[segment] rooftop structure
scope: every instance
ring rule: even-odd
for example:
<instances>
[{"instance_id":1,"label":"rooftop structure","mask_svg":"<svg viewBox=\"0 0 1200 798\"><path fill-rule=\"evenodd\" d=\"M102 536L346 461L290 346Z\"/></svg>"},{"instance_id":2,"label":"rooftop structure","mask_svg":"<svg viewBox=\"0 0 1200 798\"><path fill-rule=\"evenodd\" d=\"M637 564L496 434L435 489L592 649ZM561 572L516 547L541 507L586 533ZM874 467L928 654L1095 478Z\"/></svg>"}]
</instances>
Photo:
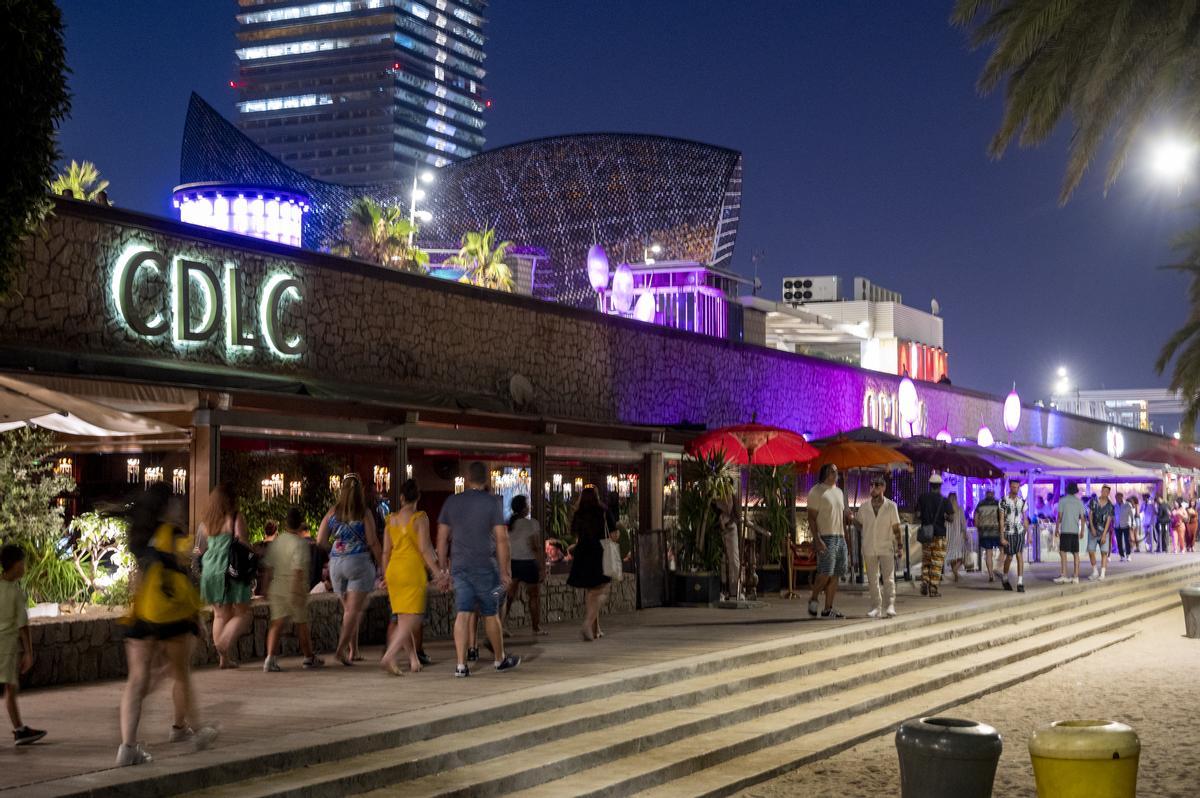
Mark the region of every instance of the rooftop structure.
<instances>
[{"instance_id":1,"label":"rooftop structure","mask_svg":"<svg viewBox=\"0 0 1200 798\"><path fill-rule=\"evenodd\" d=\"M1147 430L1155 429L1165 421L1164 417L1177 417L1185 414L1185 404L1178 394L1167 389L1143 388L1129 389L1076 390L1066 394L1054 394L1050 405L1062 411L1134 429Z\"/></svg>"},{"instance_id":2,"label":"rooftop structure","mask_svg":"<svg viewBox=\"0 0 1200 798\"><path fill-rule=\"evenodd\" d=\"M742 338L742 306L736 302L740 284L747 282L736 274L692 261L654 261L618 266L607 285L598 290L599 308L606 314L632 317L645 322L715 337L737 340ZM629 280L622 277L623 269L628 269Z\"/></svg>"},{"instance_id":3,"label":"rooftop structure","mask_svg":"<svg viewBox=\"0 0 1200 798\"><path fill-rule=\"evenodd\" d=\"M763 317L762 343L775 349L820 357L890 374L910 376L914 379L936 382L948 376L948 355L945 350L942 317L903 304L900 294L876 286L863 278L855 278L855 299L841 301L840 278L829 276L785 278L783 288L784 302L777 302L754 297L743 297L741 303Z\"/></svg>"},{"instance_id":4,"label":"rooftop structure","mask_svg":"<svg viewBox=\"0 0 1200 798\"><path fill-rule=\"evenodd\" d=\"M415 165L442 166L477 154L484 146L484 35L486 0L438 0L427 5L407 0L239 0L236 58L239 124L245 133L271 154L310 177L360 184L400 180L409 176Z\"/></svg>"}]
</instances>

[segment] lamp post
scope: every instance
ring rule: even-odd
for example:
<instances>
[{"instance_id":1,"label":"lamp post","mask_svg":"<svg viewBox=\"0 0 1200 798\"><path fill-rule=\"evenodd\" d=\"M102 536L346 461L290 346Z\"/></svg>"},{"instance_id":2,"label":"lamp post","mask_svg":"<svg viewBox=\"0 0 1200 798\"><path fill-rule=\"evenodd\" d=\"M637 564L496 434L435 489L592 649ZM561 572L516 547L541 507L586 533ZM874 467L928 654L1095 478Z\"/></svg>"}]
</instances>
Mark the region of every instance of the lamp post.
<instances>
[{"instance_id":1,"label":"lamp post","mask_svg":"<svg viewBox=\"0 0 1200 798\"><path fill-rule=\"evenodd\" d=\"M649 246L643 246L643 263L648 265L655 263L655 258L662 253L663 249L661 245L657 243L650 243Z\"/></svg>"},{"instance_id":2,"label":"lamp post","mask_svg":"<svg viewBox=\"0 0 1200 798\"><path fill-rule=\"evenodd\" d=\"M423 223L427 223L432 220L432 214L425 210L418 210L417 204L427 196L425 192L418 183L431 184L434 180L434 175L431 170L418 170L416 160L414 160L414 167L410 198L410 206L409 221L412 228L408 236L408 244L409 248L413 247L415 234L415 225L418 220Z\"/></svg>"}]
</instances>

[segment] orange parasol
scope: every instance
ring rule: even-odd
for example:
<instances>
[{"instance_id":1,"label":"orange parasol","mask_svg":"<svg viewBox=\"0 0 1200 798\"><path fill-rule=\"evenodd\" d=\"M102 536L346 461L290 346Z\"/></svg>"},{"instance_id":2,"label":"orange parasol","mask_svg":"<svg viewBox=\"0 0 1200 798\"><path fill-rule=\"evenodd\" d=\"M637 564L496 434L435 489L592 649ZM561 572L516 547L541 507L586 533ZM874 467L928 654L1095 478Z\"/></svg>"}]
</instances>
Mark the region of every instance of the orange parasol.
<instances>
[{"instance_id":1,"label":"orange parasol","mask_svg":"<svg viewBox=\"0 0 1200 798\"><path fill-rule=\"evenodd\" d=\"M839 439L821 448L817 457L804 464L809 471L817 471L826 464L833 464L843 471L860 468L885 468L893 469L906 467L912 465L909 458L893 448L875 443Z\"/></svg>"}]
</instances>

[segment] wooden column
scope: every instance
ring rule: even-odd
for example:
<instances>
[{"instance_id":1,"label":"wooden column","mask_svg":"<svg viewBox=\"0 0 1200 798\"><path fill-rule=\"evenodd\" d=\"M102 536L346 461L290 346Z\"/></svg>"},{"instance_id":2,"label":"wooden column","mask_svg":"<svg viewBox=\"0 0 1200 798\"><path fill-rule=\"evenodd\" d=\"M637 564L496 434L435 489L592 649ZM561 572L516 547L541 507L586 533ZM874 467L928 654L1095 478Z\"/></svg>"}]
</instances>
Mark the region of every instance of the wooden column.
<instances>
[{"instance_id":1,"label":"wooden column","mask_svg":"<svg viewBox=\"0 0 1200 798\"><path fill-rule=\"evenodd\" d=\"M663 454L659 452L649 452L644 455L640 468L639 479L639 529L643 532L663 529L663 492L665 468Z\"/></svg>"},{"instance_id":2,"label":"wooden column","mask_svg":"<svg viewBox=\"0 0 1200 798\"><path fill-rule=\"evenodd\" d=\"M533 451L530 466L530 491L531 515L545 531L547 522L546 513L546 502L544 490L544 485L547 479L546 470L546 449L544 445L537 445Z\"/></svg>"},{"instance_id":3,"label":"wooden column","mask_svg":"<svg viewBox=\"0 0 1200 798\"><path fill-rule=\"evenodd\" d=\"M189 485L188 504L190 533L194 533L199 520L206 508L209 494L220 480L220 427L215 425L209 426L193 426L189 462Z\"/></svg>"}]
</instances>

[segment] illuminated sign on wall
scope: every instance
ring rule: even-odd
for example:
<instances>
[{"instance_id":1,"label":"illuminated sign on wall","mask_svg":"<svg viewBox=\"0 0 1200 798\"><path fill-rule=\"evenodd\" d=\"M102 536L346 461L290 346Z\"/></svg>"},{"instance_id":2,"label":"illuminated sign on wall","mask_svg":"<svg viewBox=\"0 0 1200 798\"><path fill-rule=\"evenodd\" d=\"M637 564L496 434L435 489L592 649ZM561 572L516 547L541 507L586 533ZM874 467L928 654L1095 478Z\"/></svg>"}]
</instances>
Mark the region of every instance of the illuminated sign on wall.
<instances>
[{"instance_id":1,"label":"illuminated sign on wall","mask_svg":"<svg viewBox=\"0 0 1200 798\"><path fill-rule=\"evenodd\" d=\"M927 418L927 410L925 402L918 399L915 394L905 398L905 404L912 402L914 406L904 408L912 414L912 419L902 419L901 414L901 398L898 390L894 391L887 388L868 385L863 395L862 426L902 437L916 436L925 434Z\"/></svg>"},{"instance_id":2,"label":"illuminated sign on wall","mask_svg":"<svg viewBox=\"0 0 1200 798\"><path fill-rule=\"evenodd\" d=\"M264 348L281 357L299 356L304 350L304 342L299 334L288 336L284 330L284 315L289 306L303 302L301 282L288 273L272 273L263 281L258 308L249 306L243 273L230 261L219 271L207 263L182 256L170 258L145 246L131 246L122 252L114 266L111 289L118 315L127 328L139 336L151 338L169 334L177 347L208 342L220 335L224 325L226 347L232 351Z\"/></svg>"}]
</instances>

